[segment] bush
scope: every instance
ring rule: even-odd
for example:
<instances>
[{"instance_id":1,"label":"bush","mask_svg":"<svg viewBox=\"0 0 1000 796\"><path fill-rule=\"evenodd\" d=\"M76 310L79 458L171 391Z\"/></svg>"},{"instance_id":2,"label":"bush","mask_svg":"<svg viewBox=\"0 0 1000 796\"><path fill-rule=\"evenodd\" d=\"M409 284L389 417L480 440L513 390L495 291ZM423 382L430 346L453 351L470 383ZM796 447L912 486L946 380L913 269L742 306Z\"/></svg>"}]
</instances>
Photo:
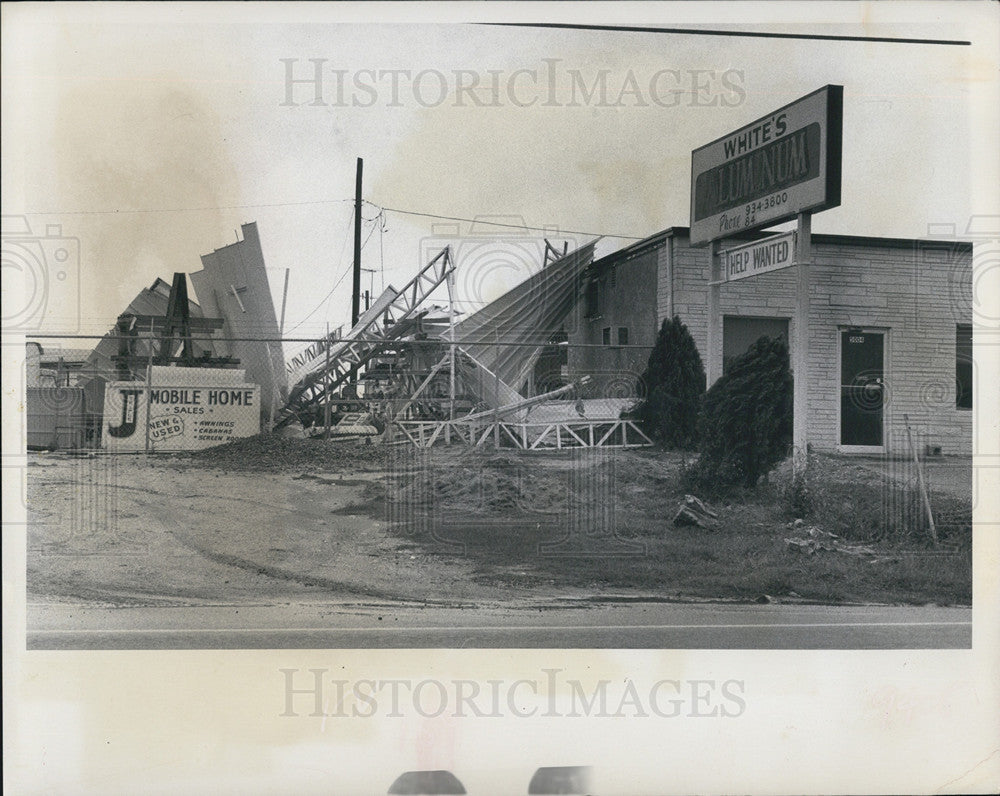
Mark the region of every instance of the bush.
<instances>
[{"instance_id":1,"label":"bush","mask_svg":"<svg viewBox=\"0 0 1000 796\"><path fill-rule=\"evenodd\" d=\"M787 345L784 340L762 337L742 356L734 360L728 373L721 377L704 396L698 422L700 440L699 459L696 466L699 480L708 485L738 485L754 488L760 478L789 454L792 440L793 385Z\"/></svg>"},{"instance_id":2,"label":"bush","mask_svg":"<svg viewBox=\"0 0 1000 796\"><path fill-rule=\"evenodd\" d=\"M693 449L697 442L697 421L701 397L705 393L706 381L705 371L696 346L687 328L675 315L672 320L664 320L642 378L646 396L634 407L633 414L642 423L647 435L669 448Z\"/></svg>"}]
</instances>

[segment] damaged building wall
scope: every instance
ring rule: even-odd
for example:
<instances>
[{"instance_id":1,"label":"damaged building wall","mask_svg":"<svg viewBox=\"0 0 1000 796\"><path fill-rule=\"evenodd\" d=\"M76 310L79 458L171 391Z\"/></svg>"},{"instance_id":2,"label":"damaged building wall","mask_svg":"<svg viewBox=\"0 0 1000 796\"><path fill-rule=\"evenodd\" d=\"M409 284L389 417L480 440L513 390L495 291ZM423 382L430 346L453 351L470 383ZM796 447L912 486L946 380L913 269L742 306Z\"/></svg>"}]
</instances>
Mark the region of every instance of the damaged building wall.
<instances>
[{"instance_id":1,"label":"damaged building wall","mask_svg":"<svg viewBox=\"0 0 1000 796\"><path fill-rule=\"evenodd\" d=\"M278 325L256 223L252 222L241 226L243 239L201 257L203 270L189 275L205 315L223 318L225 322L217 346L220 354L237 358L249 381L261 386L261 413L266 414L284 403L288 394L286 369ZM272 342L254 342L266 339Z\"/></svg>"},{"instance_id":2,"label":"damaged building wall","mask_svg":"<svg viewBox=\"0 0 1000 796\"><path fill-rule=\"evenodd\" d=\"M656 300L656 288L659 263L667 244L663 236L655 236L594 262L589 271L580 299L575 306L569 334L568 366L571 379L587 374L592 378L585 391L586 398L634 398L638 393L638 383L645 369L658 332Z\"/></svg>"}]
</instances>

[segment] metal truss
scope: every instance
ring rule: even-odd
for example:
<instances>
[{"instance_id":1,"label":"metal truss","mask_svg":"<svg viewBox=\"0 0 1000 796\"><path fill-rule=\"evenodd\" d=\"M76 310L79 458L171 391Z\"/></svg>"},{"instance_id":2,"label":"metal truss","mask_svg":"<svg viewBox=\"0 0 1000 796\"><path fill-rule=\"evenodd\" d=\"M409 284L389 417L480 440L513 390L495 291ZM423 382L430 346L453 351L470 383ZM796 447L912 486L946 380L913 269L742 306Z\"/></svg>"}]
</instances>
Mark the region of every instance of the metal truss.
<instances>
[{"instance_id":1,"label":"metal truss","mask_svg":"<svg viewBox=\"0 0 1000 796\"><path fill-rule=\"evenodd\" d=\"M281 424L288 422L298 411L319 403L343 384L363 365L375 357L388 354L397 347L399 339L412 332L415 320L420 317L419 307L455 269L447 246L425 266L386 306L363 325L352 329L344 339L334 335L325 338L311 354L314 359L322 358L314 368L292 387L289 400L282 412Z\"/></svg>"},{"instance_id":2,"label":"metal truss","mask_svg":"<svg viewBox=\"0 0 1000 796\"><path fill-rule=\"evenodd\" d=\"M527 423L505 422L478 422L459 419L440 421L394 421L389 428L399 432L399 437L392 442L414 445L419 448L429 448L440 442L448 444L456 442L472 447L484 447L490 440L495 448L512 448L524 450L554 450L588 448L618 448L647 447L654 444L632 420L618 419L569 420L558 422Z\"/></svg>"}]
</instances>

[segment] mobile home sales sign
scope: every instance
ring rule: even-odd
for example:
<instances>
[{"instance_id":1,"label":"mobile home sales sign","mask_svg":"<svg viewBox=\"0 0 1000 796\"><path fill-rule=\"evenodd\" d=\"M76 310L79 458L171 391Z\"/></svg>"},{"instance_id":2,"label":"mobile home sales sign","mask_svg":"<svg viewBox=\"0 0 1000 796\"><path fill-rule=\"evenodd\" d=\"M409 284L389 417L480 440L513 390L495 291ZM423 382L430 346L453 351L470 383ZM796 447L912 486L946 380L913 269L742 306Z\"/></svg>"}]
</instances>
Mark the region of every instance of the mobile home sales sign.
<instances>
[{"instance_id":1,"label":"mobile home sales sign","mask_svg":"<svg viewBox=\"0 0 1000 796\"><path fill-rule=\"evenodd\" d=\"M255 435L260 431L260 387L255 384L212 386L195 384L148 387L138 382L110 382L106 387L103 438L103 446L112 451L173 451L196 450L225 443L237 438Z\"/></svg>"},{"instance_id":2,"label":"mobile home sales sign","mask_svg":"<svg viewBox=\"0 0 1000 796\"><path fill-rule=\"evenodd\" d=\"M800 212L825 210L840 205L843 90L841 86L828 85L692 152L691 243L697 245L788 220Z\"/></svg>"}]
</instances>

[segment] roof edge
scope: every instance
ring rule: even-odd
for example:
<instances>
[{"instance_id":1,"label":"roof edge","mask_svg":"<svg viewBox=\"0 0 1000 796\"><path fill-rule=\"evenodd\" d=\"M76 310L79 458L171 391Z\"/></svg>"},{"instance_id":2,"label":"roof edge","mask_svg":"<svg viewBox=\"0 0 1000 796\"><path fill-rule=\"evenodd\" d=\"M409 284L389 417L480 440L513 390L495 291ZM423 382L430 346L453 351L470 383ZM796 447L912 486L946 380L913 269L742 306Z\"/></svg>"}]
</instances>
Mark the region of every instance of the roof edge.
<instances>
[{"instance_id":1,"label":"roof edge","mask_svg":"<svg viewBox=\"0 0 1000 796\"><path fill-rule=\"evenodd\" d=\"M883 247L912 247L916 245L927 246L957 246L963 248L967 247L971 251L973 242L967 239L944 237L910 238L886 237L847 235L835 233L812 233L811 238L813 243L878 246ZM690 228L683 226L673 226L651 237L674 237L690 235ZM753 240L762 238L777 233L766 231L755 231L733 236L738 239Z\"/></svg>"}]
</instances>

